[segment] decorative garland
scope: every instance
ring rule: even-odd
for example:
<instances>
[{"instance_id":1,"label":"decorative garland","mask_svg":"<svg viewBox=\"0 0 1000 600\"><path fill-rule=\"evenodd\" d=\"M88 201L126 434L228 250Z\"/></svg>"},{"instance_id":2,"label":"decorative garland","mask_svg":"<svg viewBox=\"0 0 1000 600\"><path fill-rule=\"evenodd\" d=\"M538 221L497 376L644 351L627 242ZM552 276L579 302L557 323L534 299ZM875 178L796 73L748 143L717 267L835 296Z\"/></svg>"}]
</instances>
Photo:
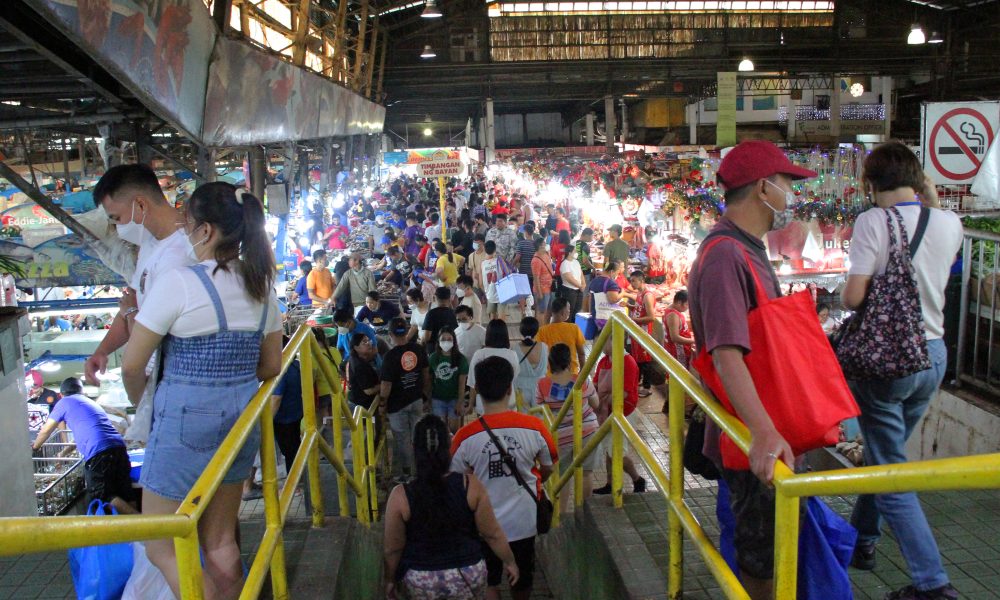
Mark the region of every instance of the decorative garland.
<instances>
[{"instance_id":1,"label":"decorative garland","mask_svg":"<svg viewBox=\"0 0 1000 600\"><path fill-rule=\"evenodd\" d=\"M634 220L641 204L651 201L669 216L679 207L687 212L685 219L698 222L705 214L716 219L724 213L723 193L715 184L719 159L700 156L667 155L657 158L578 160L567 158L547 158L535 157L531 160L509 162L505 171L507 181L529 195L546 190L554 183L576 193L567 195L591 198L602 194L621 211L626 220ZM859 183L860 171L866 151L861 147L805 152L788 152L789 158L795 163L816 171L818 177L794 184L793 191L800 200L793 207L796 219L803 221L817 220L821 225L852 225L858 215L866 209Z\"/></svg>"}]
</instances>

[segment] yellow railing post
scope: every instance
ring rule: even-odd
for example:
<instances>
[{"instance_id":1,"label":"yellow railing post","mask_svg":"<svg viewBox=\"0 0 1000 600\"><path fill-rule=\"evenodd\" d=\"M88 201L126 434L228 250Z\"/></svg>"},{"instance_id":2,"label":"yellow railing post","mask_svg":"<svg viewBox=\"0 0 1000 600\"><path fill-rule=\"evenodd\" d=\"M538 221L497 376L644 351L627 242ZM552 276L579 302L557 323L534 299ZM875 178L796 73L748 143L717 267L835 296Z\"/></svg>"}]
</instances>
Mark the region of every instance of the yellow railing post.
<instances>
[{"instance_id":1,"label":"yellow railing post","mask_svg":"<svg viewBox=\"0 0 1000 600\"><path fill-rule=\"evenodd\" d=\"M188 536L181 538L174 538L176 560L177 564L181 600L204 600L204 584L197 527L194 527Z\"/></svg>"},{"instance_id":2,"label":"yellow railing post","mask_svg":"<svg viewBox=\"0 0 1000 600\"><path fill-rule=\"evenodd\" d=\"M775 511L774 578L774 600L795 600L797 592L797 571L799 536L799 513L800 501L799 497L785 494L779 482L775 482L776 486Z\"/></svg>"},{"instance_id":3,"label":"yellow railing post","mask_svg":"<svg viewBox=\"0 0 1000 600\"><path fill-rule=\"evenodd\" d=\"M605 325L612 328L612 398L612 416L623 417L624 391L624 357L625 333L623 328L612 320ZM612 458L611 481L613 504L616 508L621 508L623 504L623 481L624 435L618 426L612 425ZM594 352L601 352L602 348L594 348Z\"/></svg>"},{"instance_id":4,"label":"yellow railing post","mask_svg":"<svg viewBox=\"0 0 1000 600\"><path fill-rule=\"evenodd\" d=\"M370 518L372 522L377 521L378 517L377 486L377 473L378 463L375 451L375 428L374 426L375 414L366 414L364 421L365 445L367 458L365 464L373 467L372 476L369 478L368 487L369 506L371 511Z\"/></svg>"},{"instance_id":5,"label":"yellow railing post","mask_svg":"<svg viewBox=\"0 0 1000 600\"><path fill-rule=\"evenodd\" d=\"M681 519L675 509L683 504L684 480L683 454L684 424L684 407L685 393L678 377L670 377L668 396L668 417L670 448L669 463L668 518L668 542L669 554L668 577L668 597L672 599L681 599L683 584L683 533Z\"/></svg>"},{"instance_id":6,"label":"yellow railing post","mask_svg":"<svg viewBox=\"0 0 1000 600\"><path fill-rule=\"evenodd\" d=\"M317 422L314 386L314 348L318 346L310 331L307 341L303 342L299 350L303 411L303 418L306 431L320 431L321 427ZM307 468L310 499L312 507L312 526L318 528L323 526L325 517L319 473L319 455L317 445L307 448Z\"/></svg>"},{"instance_id":7,"label":"yellow railing post","mask_svg":"<svg viewBox=\"0 0 1000 600\"><path fill-rule=\"evenodd\" d=\"M265 516L265 531L273 529L277 538L270 566L273 596L277 600L286 600L288 596L288 591L282 529L283 528L278 499L276 459L273 418L271 409L269 405L261 413L260 417L261 433L260 454L261 460L262 482Z\"/></svg>"},{"instance_id":8,"label":"yellow railing post","mask_svg":"<svg viewBox=\"0 0 1000 600\"><path fill-rule=\"evenodd\" d=\"M363 484L363 479L365 472L365 462L364 458L366 446L363 436L364 430L361 420L361 408L355 410L354 416L358 417L355 428L354 426L350 432L352 448L352 462L354 477L357 482L362 485L361 493L357 495L355 499L356 505L356 513L358 520L366 525L370 524L368 517L368 491L367 486Z\"/></svg>"},{"instance_id":9,"label":"yellow railing post","mask_svg":"<svg viewBox=\"0 0 1000 600\"><path fill-rule=\"evenodd\" d=\"M343 463L344 455L343 425L344 425L342 389L334 389L332 395L332 420L333 448L335 456ZM339 509L340 516L349 516L350 514L347 485L346 477L342 474L338 473L337 482L338 491Z\"/></svg>"},{"instance_id":10,"label":"yellow railing post","mask_svg":"<svg viewBox=\"0 0 1000 600\"><path fill-rule=\"evenodd\" d=\"M582 418L582 392L578 389L574 389L572 394L573 412L573 455L575 459L583 451ZM574 468L574 506L578 508L583 506L584 499L583 494L583 489L584 485L582 464Z\"/></svg>"}]
</instances>

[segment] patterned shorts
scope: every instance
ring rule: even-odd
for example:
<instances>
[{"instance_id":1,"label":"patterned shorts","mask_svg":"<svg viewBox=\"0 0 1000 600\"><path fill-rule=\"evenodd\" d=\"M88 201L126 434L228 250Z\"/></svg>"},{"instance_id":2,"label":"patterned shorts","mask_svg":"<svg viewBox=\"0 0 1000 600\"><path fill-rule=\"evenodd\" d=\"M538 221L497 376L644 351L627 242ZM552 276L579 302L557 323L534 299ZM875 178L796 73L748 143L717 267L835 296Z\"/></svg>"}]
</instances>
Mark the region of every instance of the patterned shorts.
<instances>
[{"instance_id":1,"label":"patterned shorts","mask_svg":"<svg viewBox=\"0 0 1000 600\"><path fill-rule=\"evenodd\" d=\"M467 567L431 571L407 570L399 586L402 598L409 600L475 600L485 597L487 571L485 561L481 560L475 564Z\"/></svg>"}]
</instances>

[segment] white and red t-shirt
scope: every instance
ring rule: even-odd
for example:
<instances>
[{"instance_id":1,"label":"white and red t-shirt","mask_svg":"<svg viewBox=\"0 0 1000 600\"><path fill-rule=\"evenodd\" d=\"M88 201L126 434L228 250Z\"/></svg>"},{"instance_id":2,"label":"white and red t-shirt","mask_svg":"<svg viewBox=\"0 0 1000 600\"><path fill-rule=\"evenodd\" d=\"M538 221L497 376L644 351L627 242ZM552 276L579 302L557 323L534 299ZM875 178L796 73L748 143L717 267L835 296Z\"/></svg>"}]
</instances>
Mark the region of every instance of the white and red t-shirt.
<instances>
[{"instance_id":1,"label":"white and red t-shirt","mask_svg":"<svg viewBox=\"0 0 1000 600\"><path fill-rule=\"evenodd\" d=\"M451 452L453 457L451 467L453 472L464 472L471 469L487 490L495 515L509 541L525 539L536 535L536 502L518 482L501 458L501 454L480 422L476 420L460 429L452 439ZM483 418L514 460L514 464L526 484L536 491L536 496L541 490L541 478L534 462L547 466L551 465L558 455L557 447L543 422L536 417L511 411L487 415Z\"/></svg>"}]
</instances>

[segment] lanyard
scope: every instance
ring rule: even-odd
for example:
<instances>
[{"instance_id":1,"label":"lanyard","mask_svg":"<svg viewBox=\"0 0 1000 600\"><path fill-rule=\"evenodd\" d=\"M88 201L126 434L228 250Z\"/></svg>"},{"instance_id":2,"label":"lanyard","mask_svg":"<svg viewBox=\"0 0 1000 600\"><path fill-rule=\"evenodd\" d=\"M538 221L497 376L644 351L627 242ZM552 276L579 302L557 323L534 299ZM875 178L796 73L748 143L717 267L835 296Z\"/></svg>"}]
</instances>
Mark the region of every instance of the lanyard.
<instances>
[{"instance_id":1,"label":"lanyard","mask_svg":"<svg viewBox=\"0 0 1000 600\"><path fill-rule=\"evenodd\" d=\"M916 201L910 201L908 202L903 202L893 205L897 207L902 206L920 206L922 202Z\"/></svg>"}]
</instances>

